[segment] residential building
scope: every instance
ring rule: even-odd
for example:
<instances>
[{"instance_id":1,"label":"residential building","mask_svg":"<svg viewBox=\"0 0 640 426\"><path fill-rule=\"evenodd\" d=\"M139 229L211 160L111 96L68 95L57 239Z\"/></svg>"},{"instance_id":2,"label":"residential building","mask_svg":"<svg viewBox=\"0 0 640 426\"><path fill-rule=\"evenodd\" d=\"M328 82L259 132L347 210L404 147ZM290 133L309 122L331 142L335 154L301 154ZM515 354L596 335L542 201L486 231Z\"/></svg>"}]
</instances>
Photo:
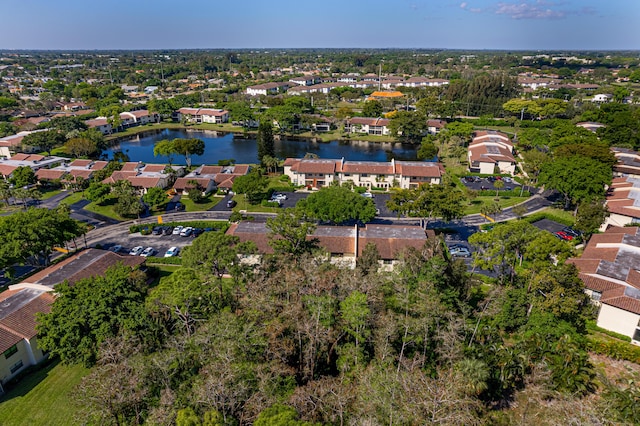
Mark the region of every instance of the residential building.
<instances>
[{"instance_id":1,"label":"residential building","mask_svg":"<svg viewBox=\"0 0 640 426\"><path fill-rule=\"evenodd\" d=\"M47 354L40 349L37 344L36 317L37 313L49 313L55 298L53 290L56 285L65 281L72 285L82 279L102 275L111 267L117 264L123 264L135 269L142 266L146 259L138 256L123 256L107 251L95 249L88 249L77 253L64 260L33 275L18 284L13 285L0 294L0 395L3 391L2 386L26 368L39 363L47 358Z\"/></svg>"},{"instance_id":2,"label":"residential building","mask_svg":"<svg viewBox=\"0 0 640 426\"><path fill-rule=\"evenodd\" d=\"M468 155L469 171L484 174L504 173L513 175L515 174L516 160L513 154L513 144L507 135L503 133L495 131L478 131L474 133L472 141L468 148Z\"/></svg>"},{"instance_id":3,"label":"residential building","mask_svg":"<svg viewBox=\"0 0 640 426\"><path fill-rule=\"evenodd\" d=\"M592 98L592 102L597 103L606 103L611 102L612 98L613 100L613 95L611 94L597 94Z\"/></svg>"},{"instance_id":4,"label":"residential building","mask_svg":"<svg viewBox=\"0 0 640 426\"><path fill-rule=\"evenodd\" d=\"M424 77L416 77L412 77L404 81L396 86L417 87L439 87L444 86L449 84L449 81L444 79L432 79Z\"/></svg>"},{"instance_id":5,"label":"residential building","mask_svg":"<svg viewBox=\"0 0 640 426\"><path fill-rule=\"evenodd\" d=\"M447 124L446 121L437 119L431 119L427 120L427 130L429 134L434 135L438 134L441 130L445 128L446 124Z\"/></svg>"},{"instance_id":6,"label":"residential building","mask_svg":"<svg viewBox=\"0 0 640 426\"><path fill-rule=\"evenodd\" d=\"M225 110L204 108L181 108L174 114L174 118L178 121L183 121L183 119L191 123L208 123L219 124L229 122L229 112Z\"/></svg>"},{"instance_id":7,"label":"residential building","mask_svg":"<svg viewBox=\"0 0 640 426\"><path fill-rule=\"evenodd\" d=\"M371 135L389 135L390 133L388 126L390 122L390 119L365 117L355 117L348 120L345 125L345 132L350 133L365 133Z\"/></svg>"},{"instance_id":8,"label":"residential building","mask_svg":"<svg viewBox=\"0 0 640 426\"><path fill-rule=\"evenodd\" d=\"M423 247L428 238L435 238L435 233L431 230L426 231L419 226L391 225L380 225L369 224L361 228L357 226L317 226L313 234L308 236L309 240L315 239L332 263L344 267L353 268L368 243L374 244L380 256L380 267L391 268L398 263L401 251L411 248L419 249ZM226 234L237 236L241 242L251 241L255 243L259 254L265 254L274 253L269 243L269 230L264 222L257 222L243 221L236 224L232 224Z\"/></svg>"},{"instance_id":9,"label":"residential building","mask_svg":"<svg viewBox=\"0 0 640 426\"><path fill-rule=\"evenodd\" d=\"M320 83L321 79L319 77L315 76L304 76L300 77L294 77L290 79L289 78L289 82L302 86L311 86L315 84Z\"/></svg>"},{"instance_id":10,"label":"residential building","mask_svg":"<svg viewBox=\"0 0 640 426\"><path fill-rule=\"evenodd\" d=\"M157 113L151 113L147 110L135 110L137 111L132 111L120 113L121 126L126 128L151 123L159 122L160 118Z\"/></svg>"},{"instance_id":11,"label":"residential building","mask_svg":"<svg viewBox=\"0 0 640 426\"><path fill-rule=\"evenodd\" d=\"M40 169L36 172L36 176L40 182L47 181L53 181L58 180L66 184L70 184L79 182L78 178L85 180L92 178L95 171L104 169L108 165L108 161L97 161L82 159L77 159L69 163L64 163L61 165L48 169Z\"/></svg>"},{"instance_id":12,"label":"residential building","mask_svg":"<svg viewBox=\"0 0 640 426\"><path fill-rule=\"evenodd\" d=\"M576 126L584 128L594 133L596 133L599 128L606 127L604 124L596 122L578 122L580 123L576 123Z\"/></svg>"},{"instance_id":13,"label":"residential building","mask_svg":"<svg viewBox=\"0 0 640 426\"><path fill-rule=\"evenodd\" d=\"M34 149L29 149L29 147L22 147L22 141L24 137L32 133L39 131L45 131L43 130L37 130L35 131L23 131L13 135L6 136L0 139L0 157L10 158L12 154L20 151L25 152L30 152L35 151L36 146Z\"/></svg>"},{"instance_id":14,"label":"residential building","mask_svg":"<svg viewBox=\"0 0 640 426\"><path fill-rule=\"evenodd\" d=\"M613 167L614 177L625 177L640 178L640 152L624 148L614 148L611 149L618 161Z\"/></svg>"},{"instance_id":15,"label":"residential building","mask_svg":"<svg viewBox=\"0 0 640 426\"><path fill-rule=\"evenodd\" d=\"M640 345L640 227L611 227L602 234L594 234L589 241L581 257L571 259L567 262L574 264L578 268L580 277L585 285L585 291L599 308L597 323L599 327L630 337L633 344Z\"/></svg>"},{"instance_id":16,"label":"residential building","mask_svg":"<svg viewBox=\"0 0 640 426\"><path fill-rule=\"evenodd\" d=\"M286 82L269 82L271 83L266 83L247 87L246 93L251 96L255 96L273 94L284 92L292 86L292 83Z\"/></svg>"},{"instance_id":17,"label":"residential building","mask_svg":"<svg viewBox=\"0 0 640 426\"><path fill-rule=\"evenodd\" d=\"M0 294L0 394L4 393L3 386L27 367L38 364L47 358L47 353L40 349L37 342L36 317L37 313L49 313L54 299L53 294L48 290L24 288L25 289L7 290Z\"/></svg>"},{"instance_id":18,"label":"residential building","mask_svg":"<svg viewBox=\"0 0 640 426\"><path fill-rule=\"evenodd\" d=\"M104 135L108 135L112 133L113 129L112 125L108 121L106 117L97 117L99 118L91 119L84 122L90 129L93 128L98 130Z\"/></svg>"},{"instance_id":19,"label":"residential building","mask_svg":"<svg viewBox=\"0 0 640 426\"><path fill-rule=\"evenodd\" d=\"M301 159L287 158L284 164L284 174L288 176L294 185L302 185L312 188L320 188L335 182L339 184L350 182L359 187L387 189L394 187L407 188L415 187L425 183L432 184L440 184L444 171L442 164L433 162L415 162L397 161L393 159L389 162L350 161L329 159Z\"/></svg>"},{"instance_id":20,"label":"residential building","mask_svg":"<svg viewBox=\"0 0 640 426\"><path fill-rule=\"evenodd\" d=\"M606 205L609 211L609 215L600 229L605 230L610 226L617 226L619 227L640 222L640 177L632 177L628 176L614 178L607 192L606 199Z\"/></svg>"},{"instance_id":21,"label":"residential building","mask_svg":"<svg viewBox=\"0 0 640 426\"><path fill-rule=\"evenodd\" d=\"M196 184L202 188L202 194L205 195L219 188L226 190L231 189L234 180L239 176L246 175L250 170L250 165L210 166L203 165L186 175L177 179L172 188L180 194L187 195L189 190L195 187Z\"/></svg>"},{"instance_id":22,"label":"residential building","mask_svg":"<svg viewBox=\"0 0 640 426\"><path fill-rule=\"evenodd\" d=\"M140 162L128 162L123 165L121 170L113 172L111 176L103 180L102 183L113 184L122 180L128 180L140 193L144 194L151 188L155 187L165 189L172 185L175 179L184 175L185 171L184 166L172 165L168 171L169 166L161 164L147 164Z\"/></svg>"},{"instance_id":23,"label":"residential building","mask_svg":"<svg viewBox=\"0 0 640 426\"><path fill-rule=\"evenodd\" d=\"M0 175L6 179L10 177L14 170L20 167L30 167L35 172L41 169L46 169L54 167L64 162L66 159L60 157L50 156L44 156L36 154L32 154L18 153L7 159L0 157Z\"/></svg>"}]
</instances>

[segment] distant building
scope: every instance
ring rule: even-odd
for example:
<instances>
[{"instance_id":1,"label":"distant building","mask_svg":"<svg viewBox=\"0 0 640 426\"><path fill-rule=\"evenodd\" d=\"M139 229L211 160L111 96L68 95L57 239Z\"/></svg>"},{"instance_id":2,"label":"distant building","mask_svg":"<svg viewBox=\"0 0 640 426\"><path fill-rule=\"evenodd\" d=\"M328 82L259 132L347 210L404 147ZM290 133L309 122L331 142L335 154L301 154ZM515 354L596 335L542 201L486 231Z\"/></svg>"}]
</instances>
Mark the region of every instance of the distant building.
<instances>
[{"instance_id":1,"label":"distant building","mask_svg":"<svg viewBox=\"0 0 640 426\"><path fill-rule=\"evenodd\" d=\"M371 135L389 135L390 133L388 126L390 122L390 119L365 117L355 117L348 120L345 125L345 132L350 133L365 133Z\"/></svg>"},{"instance_id":2,"label":"distant building","mask_svg":"<svg viewBox=\"0 0 640 426\"><path fill-rule=\"evenodd\" d=\"M608 190L606 197L606 205L610 214L600 229L604 231L610 226L618 226L620 227L632 224L640 224L640 178L627 176L614 178Z\"/></svg>"},{"instance_id":3,"label":"distant building","mask_svg":"<svg viewBox=\"0 0 640 426\"><path fill-rule=\"evenodd\" d=\"M191 123L206 123L219 124L229 122L229 112L225 110L204 108L181 108L174 114L174 118L180 122L184 120Z\"/></svg>"},{"instance_id":4,"label":"distant building","mask_svg":"<svg viewBox=\"0 0 640 426\"><path fill-rule=\"evenodd\" d=\"M0 175L6 179L8 179L14 171L19 167L30 167L34 172L38 172L41 169L48 169L63 163L65 159L60 157L50 156L46 157L38 154L30 154L18 153L7 159L0 158Z\"/></svg>"},{"instance_id":5,"label":"distant building","mask_svg":"<svg viewBox=\"0 0 640 426\"><path fill-rule=\"evenodd\" d=\"M577 125L575 126L581 127L594 133L596 133L599 128L607 127L606 126L606 125L596 122L580 122L575 124Z\"/></svg>"},{"instance_id":6,"label":"distant building","mask_svg":"<svg viewBox=\"0 0 640 426\"><path fill-rule=\"evenodd\" d=\"M613 167L614 177L625 177L640 178L640 152L624 148L611 148L618 161Z\"/></svg>"},{"instance_id":7,"label":"distant building","mask_svg":"<svg viewBox=\"0 0 640 426\"><path fill-rule=\"evenodd\" d=\"M184 167L175 165L171 166L171 170L167 170L168 166L161 164L150 164L131 162L125 163L120 171L114 171L111 176L103 180L102 183L113 184L122 180L126 180L130 182L133 187L137 189L140 193L144 194L150 189L155 187L165 189L172 185L175 179L184 175L185 171Z\"/></svg>"},{"instance_id":8,"label":"distant building","mask_svg":"<svg viewBox=\"0 0 640 426\"><path fill-rule=\"evenodd\" d=\"M246 92L249 96L254 96L274 94L284 92L292 86L292 83L288 82L269 82L271 83L266 83L247 87Z\"/></svg>"},{"instance_id":9,"label":"distant building","mask_svg":"<svg viewBox=\"0 0 640 426\"><path fill-rule=\"evenodd\" d=\"M202 194L205 195L219 188L225 190L230 190L235 179L239 176L246 175L251 169L249 165L213 166L202 165L190 173L177 179L173 186L174 190L184 195L188 195L188 191L198 185L202 190Z\"/></svg>"}]
</instances>

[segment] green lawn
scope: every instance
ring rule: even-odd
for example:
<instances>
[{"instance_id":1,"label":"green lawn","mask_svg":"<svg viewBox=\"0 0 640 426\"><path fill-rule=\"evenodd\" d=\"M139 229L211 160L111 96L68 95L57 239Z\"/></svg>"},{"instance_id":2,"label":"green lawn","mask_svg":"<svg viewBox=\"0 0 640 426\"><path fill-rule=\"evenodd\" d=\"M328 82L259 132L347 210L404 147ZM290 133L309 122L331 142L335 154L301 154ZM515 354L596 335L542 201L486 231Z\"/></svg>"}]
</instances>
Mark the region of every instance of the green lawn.
<instances>
[{"instance_id":1,"label":"green lawn","mask_svg":"<svg viewBox=\"0 0 640 426\"><path fill-rule=\"evenodd\" d=\"M83 192L75 192L63 199L61 202L67 205L70 205L75 203L84 199Z\"/></svg>"},{"instance_id":2,"label":"green lawn","mask_svg":"<svg viewBox=\"0 0 640 426\"><path fill-rule=\"evenodd\" d=\"M223 198L221 197L217 197L210 195L205 198L203 202L199 203L194 203L192 200L185 196L181 197L180 201L185 207L185 211L189 212L198 211L205 211L210 209L219 203Z\"/></svg>"},{"instance_id":3,"label":"green lawn","mask_svg":"<svg viewBox=\"0 0 640 426\"><path fill-rule=\"evenodd\" d=\"M40 192L42 196L41 200L45 200L61 193L63 191L59 189L46 188L48 189L40 189Z\"/></svg>"},{"instance_id":4,"label":"green lawn","mask_svg":"<svg viewBox=\"0 0 640 426\"><path fill-rule=\"evenodd\" d=\"M71 366L62 365L58 362L54 362L48 366L23 378L18 384L0 399L0 424L4 426L37 425L63 425L80 424L74 421L75 414L81 407L81 401L77 401L72 395L73 390L83 377L88 374L89 370L79 365Z\"/></svg>"},{"instance_id":5,"label":"green lawn","mask_svg":"<svg viewBox=\"0 0 640 426\"><path fill-rule=\"evenodd\" d=\"M109 197L100 205L92 202L83 208L89 211L103 215L119 221L124 221L128 219L123 218L114 212L113 207L117 203L117 198L113 197Z\"/></svg>"},{"instance_id":6,"label":"green lawn","mask_svg":"<svg viewBox=\"0 0 640 426\"><path fill-rule=\"evenodd\" d=\"M481 210L484 205L492 205L495 201L495 197L491 196L479 196L473 200L471 205L466 207L464 214L467 215L480 213ZM503 209L526 201L530 197L512 197L506 198L500 197L498 202Z\"/></svg>"},{"instance_id":7,"label":"green lawn","mask_svg":"<svg viewBox=\"0 0 640 426\"><path fill-rule=\"evenodd\" d=\"M234 211L244 210L248 212L276 213L280 212L282 210L277 207L265 207L260 204L252 205L248 202L243 194L236 194L233 198L237 203L236 207L234 207Z\"/></svg>"}]
</instances>

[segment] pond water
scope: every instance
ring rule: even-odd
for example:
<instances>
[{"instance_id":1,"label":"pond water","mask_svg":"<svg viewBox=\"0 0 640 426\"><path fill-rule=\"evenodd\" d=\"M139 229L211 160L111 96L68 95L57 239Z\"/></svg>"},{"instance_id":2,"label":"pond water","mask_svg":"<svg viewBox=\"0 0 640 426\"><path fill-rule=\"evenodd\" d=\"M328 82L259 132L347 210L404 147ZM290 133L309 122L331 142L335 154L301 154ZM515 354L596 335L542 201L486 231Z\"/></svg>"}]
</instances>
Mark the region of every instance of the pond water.
<instances>
[{"instance_id":1,"label":"pond water","mask_svg":"<svg viewBox=\"0 0 640 426\"><path fill-rule=\"evenodd\" d=\"M180 138L197 138L203 140L205 144L204 154L200 156L192 156L192 164L217 164L218 160L229 159L235 159L237 164L257 163L257 142L253 139L244 139L229 133L225 134L219 132L187 129L175 130L165 129L156 131L145 132L138 135L122 139L105 151L109 159L113 158L113 152L121 151L129 156L130 161L141 161L147 163L169 163L166 157L153 155L154 145L158 140ZM398 143L376 143L356 141L332 141L328 143L285 139L275 141L276 156L283 159L288 157L301 158L307 153L317 154L319 158L337 159L342 158L353 161L389 161L393 158L407 161L416 160L416 146ZM175 156L173 164L185 164L184 156Z\"/></svg>"}]
</instances>

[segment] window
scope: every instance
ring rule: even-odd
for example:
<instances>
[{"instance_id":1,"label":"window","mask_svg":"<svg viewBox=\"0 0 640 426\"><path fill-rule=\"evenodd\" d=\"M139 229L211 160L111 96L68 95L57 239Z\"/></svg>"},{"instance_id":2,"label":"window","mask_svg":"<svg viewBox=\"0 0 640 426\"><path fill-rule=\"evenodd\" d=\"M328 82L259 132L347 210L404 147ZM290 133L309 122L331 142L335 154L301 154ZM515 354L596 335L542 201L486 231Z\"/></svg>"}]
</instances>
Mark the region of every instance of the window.
<instances>
[{"instance_id":1,"label":"window","mask_svg":"<svg viewBox=\"0 0 640 426\"><path fill-rule=\"evenodd\" d=\"M602 294L600 292L594 291L593 291L591 295L591 299L594 301L599 301L601 297Z\"/></svg>"},{"instance_id":2,"label":"window","mask_svg":"<svg viewBox=\"0 0 640 426\"><path fill-rule=\"evenodd\" d=\"M640 341L640 329L636 329L634 334L633 336L633 340L636 341Z\"/></svg>"},{"instance_id":3,"label":"window","mask_svg":"<svg viewBox=\"0 0 640 426\"><path fill-rule=\"evenodd\" d=\"M23 367L23 363L21 359L20 361L19 361L10 367L10 371L12 374L19 370L19 369Z\"/></svg>"},{"instance_id":4,"label":"window","mask_svg":"<svg viewBox=\"0 0 640 426\"><path fill-rule=\"evenodd\" d=\"M17 345L14 345L12 346L4 352L5 359L7 359L11 357L14 354L18 352Z\"/></svg>"},{"instance_id":5,"label":"window","mask_svg":"<svg viewBox=\"0 0 640 426\"><path fill-rule=\"evenodd\" d=\"M360 177L364 178L368 177L368 174L364 173L360 175L362 176Z\"/></svg>"},{"instance_id":6,"label":"window","mask_svg":"<svg viewBox=\"0 0 640 426\"><path fill-rule=\"evenodd\" d=\"M384 259L383 262L383 264L387 265L391 265L393 264L393 260L391 259Z\"/></svg>"}]
</instances>

